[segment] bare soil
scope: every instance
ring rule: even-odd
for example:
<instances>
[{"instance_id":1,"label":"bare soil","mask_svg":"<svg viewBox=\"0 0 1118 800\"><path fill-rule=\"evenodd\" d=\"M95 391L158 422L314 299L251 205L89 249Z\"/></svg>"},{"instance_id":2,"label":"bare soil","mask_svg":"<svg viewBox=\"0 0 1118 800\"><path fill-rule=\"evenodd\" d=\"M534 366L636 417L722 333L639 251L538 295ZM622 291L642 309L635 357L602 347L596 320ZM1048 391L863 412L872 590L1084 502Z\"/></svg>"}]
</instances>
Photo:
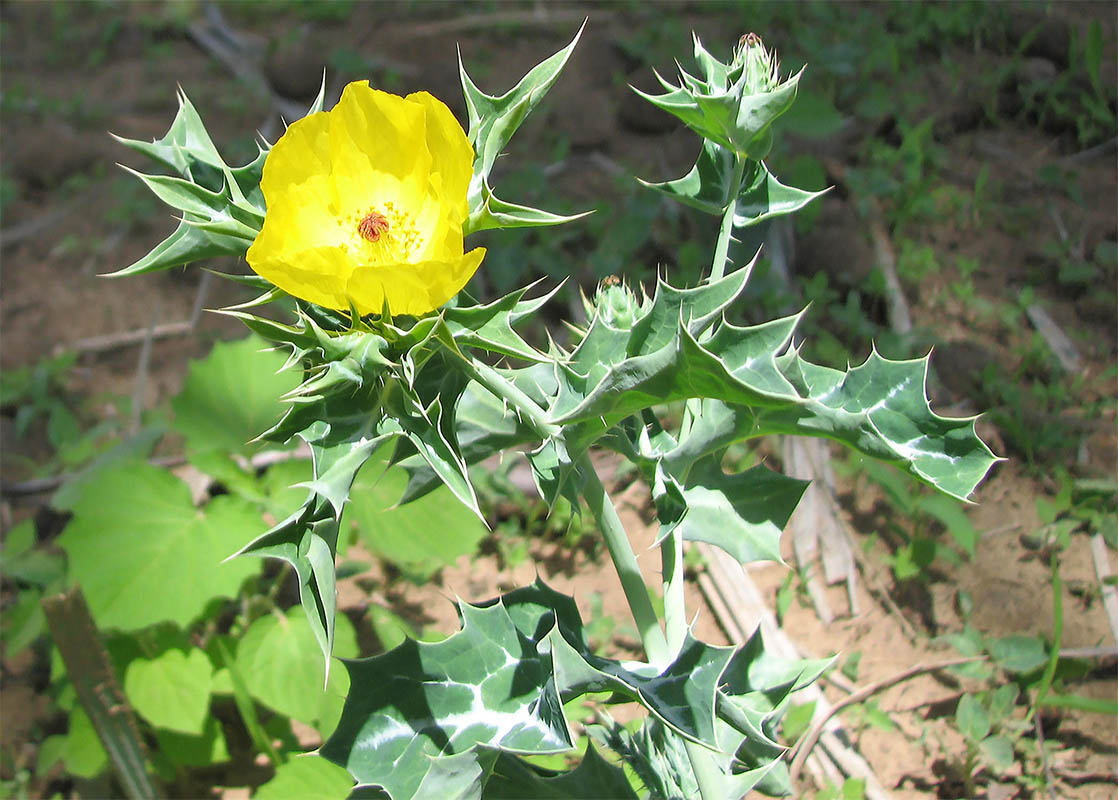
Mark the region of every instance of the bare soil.
<instances>
[{"instance_id":1,"label":"bare soil","mask_svg":"<svg viewBox=\"0 0 1118 800\"><path fill-rule=\"evenodd\" d=\"M104 133L149 140L162 135L175 113L175 86L185 87L221 148L251 156L246 134L282 130L270 98L198 47L187 27L204 13L200 4L48 4L12 2L0 5L4 203L0 234L0 369L15 369L97 337L190 318L198 300L200 270L175 271L120 281L98 277L144 256L176 223L112 164L117 161L142 169L142 159ZM840 487L847 518L865 552L857 615L850 615L842 587L824 590L839 619L825 627L808 605L793 603L784 628L812 656L861 652L860 686L955 653L934 638L961 629L960 591L973 597L972 624L988 635L1052 634L1049 566L1021 541L1040 526L1035 501L1058 491L1058 468L1080 476L1114 478L1118 464L1113 398L1118 307L1112 273L1096 291L1074 291L1054 280L1056 266L1046 248L1058 217L1090 254L1100 242L1118 242L1118 173L1113 148L1077 162L1083 146L1067 131L1030 123L1021 115L974 124L975 100L948 91L936 144L951 153L947 180L966 196L984 169L1001 189L981 225L961 227L953 214L905 231L945 255L977 259L976 294L993 304L1014 298L1028 285L1079 348L1085 382L1050 369L1035 379L1074 386L1082 402L1064 410L1037 409L1039 424L1054 412L1067 421L1066 455L1028 467L1002 429L984 419L979 431L998 453L1011 455L979 489L969 517L983 535L973 560L914 581L896 582L884 561L897 545L889 526L906 525L873 486L854 477ZM395 92L428 89L461 113L455 45L481 84L497 89L567 42L585 15L590 17L585 36L555 91L515 143L512 157L539 157L532 144L557 134L569 142L568 162L548 188L557 196L593 201L613 185L603 162L646 177L683 175L694 157L695 141L665 116L636 102L626 83L649 87L649 66L622 44L661 12L678 19L677 54L687 55L691 27L718 46L737 38L740 15L730 6L658 6L652 11L614 5L356 4L344 15L291 3L282 7L239 5L221 7L272 91L304 104L316 93L325 62L333 98L345 80L366 77ZM587 617L591 592L603 593L602 613L626 624L629 618L608 561L546 541L533 545L533 559L506 571L495 554L463 558L427 586L393 585L384 571L344 582L339 604L352 611L382 600L423 626L455 627L452 597L478 601L541 576L562 592L573 593ZM860 730L856 745L896 798L960 797L962 744L949 724L959 695L973 685L936 672L901 684L876 698L900 731ZM998 368L1015 375L1029 331L978 313L949 290L954 273L947 269L907 288L916 327L936 334L936 408L960 415L984 409L983 369ZM1118 797L1118 720L1071 710L1043 713L1044 733L1058 744L1053 761L1059 797ZM856 199L841 188L824 199L818 223L799 240L798 273L828 272L833 284L851 290L867 277L873 255ZM1076 534L1062 560L1065 647L1114 647L1086 537ZM27 753L56 722L41 697L41 667L26 657L4 661L2 750ZM213 340L242 335L237 323L205 313L191 334L155 342L141 400L146 409L162 406L181 386L189 359L204 356ZM118 412L110 399L134 394L139 348L124 345L82 355L67 381L90 421ZM50 452L41 429L17 439L12 408L0 417L5 484L26 480ZM645 498L615 481L648 581L659 583ZM1105 26L1107 80L1115 79L1113 6L1078 4L1058 9L1052 26L1079 31L1096 18ZM804 148L840 162L854 158L866 137L895 135L884 120ZM1115 659L1105 660L1069 691L1110 700L1118 698ZM45 495L4 497L3 526L40 513ZM728 643L696 587L690 590L700 639ZM770 599L786 577L786 567L763 563L750 571ZM1082 203L1055 191L1037 177L1053 166L1067 170ZM235 284L213 280L203 301L212 309L244 298ZM954 87L959 71L929 58L929 82ZM1025 797L1017 786L982 780L984 797ZM636 654L639 644L622 630L606 648ZM1062 69L1055 54L1031 56L1033 69ZM882 586L897 606L891 610L864 586ZM775 31L765 41L794 41L792 31ZM657 262L629 277L647 280Z\"/></svg>"}]
</instances>

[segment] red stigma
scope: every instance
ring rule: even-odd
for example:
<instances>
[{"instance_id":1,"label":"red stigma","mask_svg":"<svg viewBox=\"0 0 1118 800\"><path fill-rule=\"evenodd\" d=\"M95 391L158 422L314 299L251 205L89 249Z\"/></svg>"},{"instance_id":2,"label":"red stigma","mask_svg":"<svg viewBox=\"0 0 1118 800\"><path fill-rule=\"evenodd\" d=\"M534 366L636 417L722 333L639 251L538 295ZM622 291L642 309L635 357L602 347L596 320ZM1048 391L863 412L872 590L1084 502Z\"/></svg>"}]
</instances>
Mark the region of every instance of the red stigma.
<instances>
[{"instance_id":1,"label":"red stigma","mask_svg":"<svg viewBox=\"0 0 1118 800\"><path fill-rule=\"evenodd\" d=\"M358 226L358 232L363 238L372 243L378 242L383 235L389 230L389 221L383 214L374 211L365 216L360 222Z\"/></svg>"}]
</instances>

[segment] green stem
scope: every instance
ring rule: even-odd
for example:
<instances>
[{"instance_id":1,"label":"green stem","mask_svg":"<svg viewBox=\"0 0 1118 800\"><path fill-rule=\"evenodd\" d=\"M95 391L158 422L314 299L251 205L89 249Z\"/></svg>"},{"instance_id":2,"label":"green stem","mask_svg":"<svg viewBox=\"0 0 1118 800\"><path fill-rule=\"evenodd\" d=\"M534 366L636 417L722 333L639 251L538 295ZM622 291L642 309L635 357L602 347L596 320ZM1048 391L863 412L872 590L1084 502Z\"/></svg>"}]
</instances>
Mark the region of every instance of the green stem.
<instances>
[{"instance_id":1,"label":"green stem","mask_svg":"<svg viewBox=\"0 0 1118 800\"><path fill-rule=\"evenodd\" d=\"M733 232L733 222L743 181L746 163L746 159L735 155L734 169L731 177L729 202L723 213L719 234L714 253L709 281L716 281L724 276L728 257L729 246ZM701 400L693 398L687 401L685 411L680 430L680 442L687 437L694 419L699 415ZM699 340L703 341L710 336L713 326L699 334Z\"/></svg>"},{"instance_id":2,"label":"green stem","mask_svg":"<svg viewBox=\"0 0 1118 800\"><path fill-rule=\"evenodd\" d=\"M685 640L687 628L686 604L684 590L683 538L674 531L666 536L660 545L663 580L665 615L665 631L670 652L674 655L680 653Z\"/></svg>"},{"instance_id":3,"label":"green stem","mask_svg":"<svg viewBox=\"0 0 1118 800\"><path fill-rule=\"evenodd\" d=\"M1053 639L1048 662L1038 685L1036 700L1028 710L1025 721L1030 721L1046 697L1051 687L1058 664L1062 638L1063 619L1062 604L1062 582L1059 571L1058 554L1054 552L1051 557L1051 581L1053 596L1053 613L1054 617L1053 632Z\"/></svg>"},{"instance_id":4,"label":"green stem","mask_svg":"<svg viewBox=\"0 0 1118 800\"><path fill-rule=\"evenodd\" d=\"M467 371L477 382L518 412L521 419L531 426L542 439L561 435L562 431L561 427L547 421L547 414L533 399L485 363L463 356L462 361Z\"/></svg>"},{"instance_id":5,"label":"green stem","mask_svg":"<svg viewBox=\"0 0 1118 800\"><path fill-rule=\"evenodd\" d=\"M723 277L728 256L728 251L733 229L733 219L736 212L738 196L741 190L746 162L745 158L735 155L735 164L730 186L730 201L723 215L722 221L713 259L710 278L711 282Z\"/></svg>"},{"instance_id":6,"label":"green stem","mask_svg":"<svg viewBox=\"0 0 1118 800\"><path fill-rule=\"evenodd\" d=\"M583 495L599 524L616 569L647 654L651 663L664 666L678 653L679 647L669 642L661 629L629 540L618 515L588 456L584 454L578 463L585 479ZM702 800L719 800L725 796L723 777L709 750L694 742L684 739L683 743L695 777ZM673 534L668 538L674 541L673 548L679 547L679 556L673 563L679 565L679 575L672 585L678 589L678 615L675 619L683 621L685 627L682 585L682 561L681 538ZM670 612L667 617L670 627L673 618ZM666 586L665 603L669 599ZM683 640L680 632L679 646ZM676 591L671 592L674 599Z\"/></svg>"},{"instance_id":7,"label":"green stem","mask_svg":"<svg viewBox=\"0 0 1118 800\"><path fill-rule=\"evenodd\" d=\"M640 571L636 558L623 525L588 455L584 454L577 463L584 479L583 495L602 532L608 550L613 561L639 632L644 648L651 663L664 667L672 656Z\"/></svg>"}]
</instances>

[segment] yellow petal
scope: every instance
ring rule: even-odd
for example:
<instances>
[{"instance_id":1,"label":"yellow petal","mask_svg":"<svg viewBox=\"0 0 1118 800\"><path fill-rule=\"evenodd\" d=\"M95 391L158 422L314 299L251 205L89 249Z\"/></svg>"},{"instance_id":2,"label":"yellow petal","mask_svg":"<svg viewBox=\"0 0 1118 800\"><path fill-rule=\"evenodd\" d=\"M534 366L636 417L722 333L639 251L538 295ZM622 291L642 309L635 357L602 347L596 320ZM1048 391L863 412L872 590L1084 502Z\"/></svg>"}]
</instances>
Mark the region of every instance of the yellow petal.
<instances>
[{"instance_id":1,"label":"yellow petal","mask_svg":"<svg viewBox=\"0 0 1118 800\"><path fill-rule=\"evenodd\" d=\"M290 185L299 184L313 176L330 176L332 169L329 153L329 113L319 112L292 123L282 137L276 142L265 161L261 183L261 187L266 199Z\"/></svg>"},{"instance_id":2,"label":"yellow petal","mask_svg":"<svg viewBox=\"0 0 1118 800\"><path fill-rule=\"evenodd\" d=\"M463 129L447 106L426 92L417 92L407 96L407 100L415 102L424 108L427 122L426 137L428 151L440 156L431 169L440 179L439 193L448 198L461 198L462 216L466 216L467 210L465 206L468 187L472 176L473 150Z\"/></svg>"},{"instance_id":3,"label":"yellow petal","mask_svg":"<svg viewBox=\"0 0 1118 800\"><path fill-rule=\"evenodd\" d=\"M462 289L484 259L484 248L463 253L462 225L468 213L467 191L472 174L473 152L467 137L447 107L427 93L416 93L405 98L371 89L365 81L348 85L335 109L294 123L269 154L261 183L268 209L262 229L248 253L249 266L289 294L332 309L347 310L351 302L364 314L379 314L387 303L393 314L425 314L445 303ZM393 221L384 231L361 233L361 221L371 214L380 214Z\"/></svg>"},{"instance_id":4,"label":"yellow petal","mask_svg":"<svg viewBox=\"0 0 1118 800\"><path fill-rule=\"evenodd\" d=\"M386 298L392 314L420 315L439 307L460 292L478 268L485 255L485 248L476 248L453 261L428 261L413 263L360 266L355 268L347 286L347 294L361 314L380 313Z\"/></svg>"},{"instance_id":5,"label":"yellow petal","mask_svg":"<svg viewBox=\"0 0 1118 800\"><path fill-rule=\"evenodd\" d=\"M350 83L343 92L341 100L332 111L329 132L330 154L340 202L344 205L366 205L374 198L388 194L403 201L410 201L421 192L430 170L431 157L424 146L425 114L420 106L393 95L368 88L367 82Z\"/></svg>"}]
</instances>

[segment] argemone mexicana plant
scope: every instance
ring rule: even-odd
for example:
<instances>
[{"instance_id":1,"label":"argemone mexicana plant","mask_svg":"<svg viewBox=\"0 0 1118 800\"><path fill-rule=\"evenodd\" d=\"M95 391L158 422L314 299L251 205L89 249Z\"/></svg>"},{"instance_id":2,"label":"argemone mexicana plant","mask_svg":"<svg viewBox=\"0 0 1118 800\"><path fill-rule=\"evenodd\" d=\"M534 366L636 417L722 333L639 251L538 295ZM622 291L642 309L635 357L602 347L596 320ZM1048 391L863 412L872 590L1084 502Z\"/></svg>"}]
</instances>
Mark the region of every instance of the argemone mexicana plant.
<instances>
[{"instance_id":1,"label":"argemone mexicana plant","mask_svg":"<svg viewBox=\"0 0 1118 800\"><path fill-rule=\"evenodd\" d=\"M727 255L736 230L802 208L817 195L780 184L761 161L771 148L774 121L792 105L800 75L781 82L772 56L755 36L743 37L729 62L721 62L694 40L698 76L685 73L651 102L678 117L702 138L696 166L683 178L649 186L722 221L708 277L689 289L658 281L650 295L610 280L587 303L588 321L570 348L535 349L517 331L550 299L522 289L483 305L462 290L485 254L463 246L463 235L486 229L560 224L571 219L497 199L489 179L496 157L557 78L578 38L499 97L485 94L461 71L470 128L465 134L443 104L422 92L402 98L351 83L334 109L323 113L321 96L309 114L244 168L225 165L186 97L167 135L154 143L125 142L174 170L180 177L140 176L159 197L182 212L180 228L147 256L118 274L143 273L225 254L246 257L256 275L236 278L261 290L257 300L226 312L289 353L288 366L303 376L284 417L263 435L282 442L297 437L311 445L314 474L302 507L240 551L288 561L298 575L302 604L327 664L335 637L335 557L341 516L357 471L381 444L395 440L394 458L411 476L402 504L442 485L478 513L469 467L497 453L519 450L530 463L539 493L551 504L563 497L595 518L638 628L647 659L621 662L592 651L574 600L538 581L499 597L460 605L461 630L439 643L408 641L380 656L343 662L351 683L340 723L319 752L349 770L359 785L379 787L391 797L638 797L735 798L754 788L777 793L791 788L774 731L791 693L815 679L828 662L784 662L768 654L759 633L741 647L713 647L693 637L683 593L684 541L707 541L742 561L780 557L779 535L807 485L761 466L730 474L721 465L728 446L769 433L826 437L887 462L953 496L966 499L995 460L968 420L933 414L925 395L926 360L892 362L876 354L844 372L808 363L792 341L800 314L749 327L730 325L724 312L741 297L753 264L733 267ZM616 510L589 457L595 447L632 462L649 488L658 516L664 614L659 615ZM562 706L587 693L608 693L605 703L638 703L648 714L636 732L603 718L587 731L609 757L591 745L575 770L557 774L532 766L522 755L568 752L576 743ZM675 402L686 403L682 423L668 428L656 410ZM251 309L274 301L286 308L287 322L257 316ZM637 789L616 764L631 766Z\"/></svg>"}]
</instances>

